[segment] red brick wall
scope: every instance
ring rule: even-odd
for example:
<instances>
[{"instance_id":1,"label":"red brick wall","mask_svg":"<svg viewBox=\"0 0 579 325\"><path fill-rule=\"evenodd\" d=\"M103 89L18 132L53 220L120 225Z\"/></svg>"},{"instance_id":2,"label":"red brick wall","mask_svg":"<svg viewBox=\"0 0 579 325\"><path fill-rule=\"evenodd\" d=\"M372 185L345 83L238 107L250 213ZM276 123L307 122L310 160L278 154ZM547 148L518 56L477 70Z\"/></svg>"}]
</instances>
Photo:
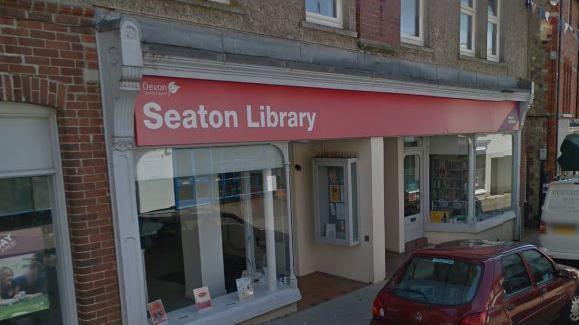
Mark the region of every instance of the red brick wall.
<instances>
[{"instance_id":1,"label":"red brick wall","mask_svg":"<svg viewBox=\"0 0 579 325\"><path fill-rule=\"evenodd\" d=\"M31 103L55 108L57 116L65 189L78 313L80 324L121 324L121 315L111 209L99 84L96 80L98 67L93 22L94 11L89 7L79 7L38 1L5 0L0 3L0 101Z\"/></svg>"},{"instance_id":2,"label":"red brick wall","mask_svg":"<svg viewBox=\"0 0 579 325\"><path fill-rule=\"evenodd\" d=\"M563 11L562 15L563 19L566 23L570 24L573 29L572 31L564 28L561 35L561 58L559 74L560 75L559 100L560 114L568 114L577 117L576 106L577 108L577 79L578 53L579 49L575 31L579 23L579 0L567 0L562 2L563 6Z\"/></svg>"},{"instance_id":3,"label":"red brick wall","mask_svg":"<svg viewBox=\"0 0 579 325\"><path fill-rule=\"evenodd\" d=\"M398 47L400 44L400 0L357 0L357 15L356 19L358 36L362 42L386 45L392 47Z\"/></svg>"}]
</instances>

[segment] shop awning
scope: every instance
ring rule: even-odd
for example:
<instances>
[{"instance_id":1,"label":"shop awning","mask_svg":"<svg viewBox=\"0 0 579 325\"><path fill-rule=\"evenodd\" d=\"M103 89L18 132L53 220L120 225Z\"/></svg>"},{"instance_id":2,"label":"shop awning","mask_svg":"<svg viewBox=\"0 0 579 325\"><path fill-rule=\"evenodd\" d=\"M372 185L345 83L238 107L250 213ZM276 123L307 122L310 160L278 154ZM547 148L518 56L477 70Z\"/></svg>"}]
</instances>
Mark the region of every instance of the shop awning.
<instances>
[{"instance_id":1,"label":"shop awning","mask_svg":"<svg viewBox=\"0 0 579 325\"><path fill-rule=\"evenodd\" d=\"M579 171L579 134L571 134L566 137L561 146L561 155L558 159L558 163L563 171Z\"/></svg>"}]
</instances>

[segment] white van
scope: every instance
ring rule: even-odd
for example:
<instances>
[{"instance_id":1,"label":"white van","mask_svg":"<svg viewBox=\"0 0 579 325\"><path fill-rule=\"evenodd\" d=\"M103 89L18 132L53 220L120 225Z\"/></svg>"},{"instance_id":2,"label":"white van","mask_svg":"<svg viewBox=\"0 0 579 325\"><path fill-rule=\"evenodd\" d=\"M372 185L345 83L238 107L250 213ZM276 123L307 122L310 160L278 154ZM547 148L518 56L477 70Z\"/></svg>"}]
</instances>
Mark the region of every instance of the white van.
<instances>
[{"instance_id":1,"label":"white van","mask_svg":"<svg viewBox=\"0 0 579 325\"><path fill-rule=\"evenodd\" d=\"M579 260L579 178L557 181L550 184L543 208L541 219L539 241L541 247L545 249L548 254L554 258L560 259Z\"/></svg>"}]
</instances>

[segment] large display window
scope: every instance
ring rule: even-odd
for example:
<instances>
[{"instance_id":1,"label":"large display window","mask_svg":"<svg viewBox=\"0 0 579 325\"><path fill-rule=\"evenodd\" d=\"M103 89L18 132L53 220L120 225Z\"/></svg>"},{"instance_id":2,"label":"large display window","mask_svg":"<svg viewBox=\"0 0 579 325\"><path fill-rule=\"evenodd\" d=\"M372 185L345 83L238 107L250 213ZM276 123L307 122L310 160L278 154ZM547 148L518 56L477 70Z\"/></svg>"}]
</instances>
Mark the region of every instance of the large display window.
<instances>
[{"instance_id":1,"label":"large display window","mask_svg":"<svg viewBox=\"0 0 579 325\"><path fill-rule=\"evenodd\" d=\"M428 142L429 176L429 182L430 224L451 224L472 225L476 226L498 220L496 217L515 216L508 213L513 211L512 199L513 177L513 136L509 134L479 134L477 135L459 135L430 137ZM466 230L461 228L457 230Z\"/></svg>"},{"instance_id":2,"label":"large display window","mask_svg":"<svg viewBox=\"0 0 579 325\"><path fill-rule=\"evenodd\" d=\"M3 155L0 161L0 324L16 325L25 324L76 324L75 296L64 197L64 190L60 165L55 114L51 109L25 104L8 103L0 109L0 151Z\"/></svg>"},{"instance_id":3,"label":"large display window","mask_svg":"<svg viewBox=\"0 0 579 325\"><path fill-rule=\"evenodd\" d=\"M286 169L283 157L278 148L271 145L251 145L247 146L195 148L169 148L136 150L136 184L141 240L149 301L161 299L167 311L171 311L195 304L194 289L207 286L211 299L238 294L240 279L251 281L256 296L289 286L290 266Z\"/></svg>"}]
</instances>

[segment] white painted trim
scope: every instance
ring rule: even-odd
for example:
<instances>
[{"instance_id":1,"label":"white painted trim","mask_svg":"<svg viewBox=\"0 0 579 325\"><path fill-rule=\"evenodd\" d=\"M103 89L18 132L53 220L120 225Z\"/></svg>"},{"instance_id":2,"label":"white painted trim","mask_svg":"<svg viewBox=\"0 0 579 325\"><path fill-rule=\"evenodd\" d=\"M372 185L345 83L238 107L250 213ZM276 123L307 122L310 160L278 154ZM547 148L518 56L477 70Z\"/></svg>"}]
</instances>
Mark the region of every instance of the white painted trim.
<instances>
[{"instance_id":1,"label":"white painted trim","mask_svg":"<svg viewBox=\"0 0 579 325\"><path fill-rule=\"evenodd\" d=\"M37 119L39 118L46 119L50 126L50 132L54 169L28 171L13 173L3 173L0 177L24 177L44 175L49 176L49 183L51 187L51 197L53 230L55 234L55 243L57 254L57 277L62 320L65 325L73 325L78 324L74 278L72 263L64 186L62 170L57 122L55 111L45 107L21 103L9 103L4 105L0 111L0 118L20 117Z\"/></svg>"},{"instance_id":2,"label":"white painted trim","mask_svg":"<svg viewBox=\"0 0 579 325\"><path fill-rule=\"evenodd\" d=\"M402 28L400 28L401 33L400 38L401 36L401 42L415 45L422 46L424 45L424 1L426 0L419 0L419 35L418 37L402 33ZM401 19L402 20L402 16ZM401 22L402 25L402 21Z\"/></svg>"},{"instance_id":3,"label":"white painted trim","mask_svg":"<svg viewBox=\"0 0 579 325\"><path fill-rule=\"evenodd\" d=\"M460 233L479 233L494 227L498 226L516 218L516 213L512 209L501 214L483 221L472 224L461 224L439 223L441 224L433 223L425 223L425 232L437 232Z\"/></svg>"},{"instance_id":4,"label":"white painted trim","mask_svg":"<svg viewBox=\"0 0 579 325\"><path fill-rule=\"evenodd\" d=\"M461 28L460 23L460 16L459 19L459 50L462 55L474 57L476 52L476 17L477 3L476 5L477 0L473 0L473 7L463 6L461 1L460 14L470 15L472 17L471 36L472 45L471 43L471 49L464 49L460 48L460 32Z\"/></svg>"},{"instance_id":5,"label":"white painted trim","mask_svg":"<svg viewBox=\"0 0 579 325\"><path fill-rule=\"evenodd\" d=\"M334 0L336 8L336 17L332 17L323 15L317 13L306 11L306 22L327 26L337 28L343 28L343 19L342 0Z\"/></svg>"},{"instance_id":6,"label":"white painted trim","mask_svg":"<svg viewBox=\"0 0 579 325\"><path fill-rule=\"evenodd\" d=\"M145 65L142 75L228 81L263 84L296 86L320 88L365 91L417 95L438 97L492 101L530 101L530 92L520 91L508 92L447 86L429 83L412 82L369 77L301 70L277 67L252 65L170 56L157 56L150 54L144 54Z\"/></svg>"},{"instance_id":7,"label":"white painted trim","mask_svg":"<svg viewBox=\"0 0 579 325\"><path fill-rule=\"evenodd\" d=\"M487 60L495 62L500 62L500 44L501 26L500 22L501 18L501 0L497 0L497 16L492 16L488 15L487 30ZM496 42L497 51L496 55L493 55L491 50L488 47L488 23L496 24L497 33Z\"/></svg>"}]
</instances>

